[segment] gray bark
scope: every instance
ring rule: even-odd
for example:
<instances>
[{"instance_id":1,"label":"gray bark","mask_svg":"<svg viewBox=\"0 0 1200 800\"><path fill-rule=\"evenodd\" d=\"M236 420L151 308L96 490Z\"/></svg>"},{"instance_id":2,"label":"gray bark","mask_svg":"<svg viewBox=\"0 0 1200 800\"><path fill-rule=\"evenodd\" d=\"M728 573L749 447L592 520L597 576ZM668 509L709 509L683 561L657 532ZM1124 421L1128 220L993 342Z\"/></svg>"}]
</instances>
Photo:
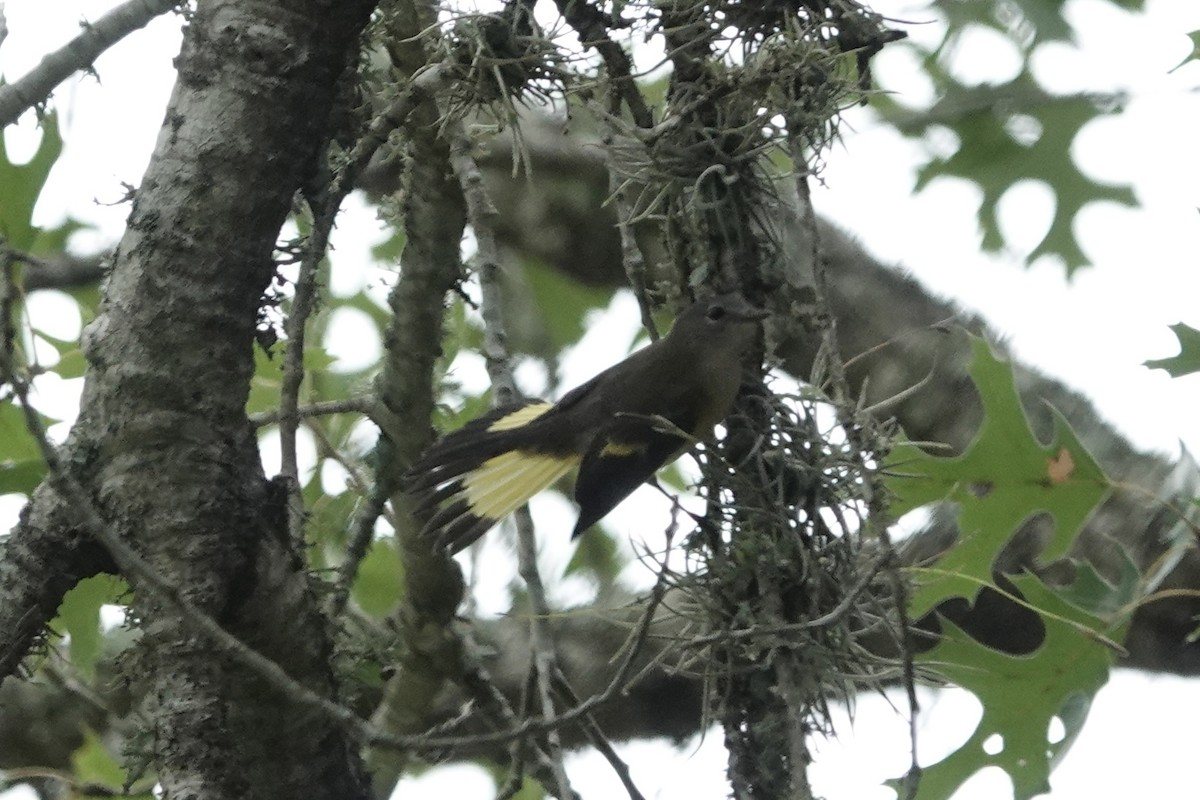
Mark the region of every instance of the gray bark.
<instances>
[{"instance_id":1,"label":"gray bark","mask_svg":"<svg viewBox=\"0 0 1200 800\"><path fill-rule=\"evenodd\" d=\"M274 275L274 243L296 193L322 158L339 81L354 64L371 1L284 0L263 4L202 0L191 19L177 63L178 79L149 168L134 198L126 233L115 254L98 315L82 337L89 364L79 419L60 455L62 463L104 519L183 599L260 653L285 665L294 680L325 696L335 695L331 643L304 570L285 529L282 493L266 481L244 408L253 371L254 335L260 301ZM358 758L342 730L307 707L267 686L262 677L226 659L151 587L129 573L142 635L133 658L154 723L152 764L167 795L177 798L313 797L348 798L365 795ZM0 546L4 597L0 597L0 674L10 675L75 580L112 566L53 489L39 488L19 526Z\"/></svg>"},{"instance_id":2,"label":"gray bark","mask_svg":"<svg viewBox=\"0 0 1200 800\"><path fill-rule=\"evenodd\" d=\"M181 78L155 158L134 206L128 234L117 254L101 317L89 330L90 372L83 413L63 457L114 526L194 602L311 688L333 696L329 647L297 556L285 539L243 413L256 303L271 276L270 250L276 231L315 154L337 76L329 64L344 64L366 6L302 4L284 19L258 19L235 3L201 4L181 64ZM336 797L362 794L349 744L330 724L271 694L254 676L219 660L148 594L137 601L146 624L139 665L151 679L137 694L157 698L165 779L176 796L258 794L300 786ZM820 237L844 359L870 352L849 374L870 405L933 376L920 391L889 408L912 438L965 446L979 421L979 406L966 374L962 340L930 327L951 317L984 334L986 326L869 255L844 233L822 224ZM533 184L511 179L505 152L494 155L491 192L501 211L501 235L513 251L536 256L590 285L618 286L625 280L613 217L602 206L609 179L597 154L564 137L527 138L535 159ZM113 566L51 489L41 488L14 535L0 543L0 666L10 675L75 580ZM1019 382L1036 429L1046 432L1045 399L1063 412L1112 478L1134 482L1168 498L1193 483L1192 468L1132 448L1082 397L1048 377L1017 364ZM657 670L600 714L599 722L613 737L686 736L699 728L701 685L696 675ZM1120 493L1091 520L1077 554L1111 570L1114 541L1126 547L1143 569L1163 553L1176 521L1159 503ZM1127 665L1191 675L1200 671L1200 647L1185 641L1200 610L1199 601L1173 597L1139 609L1129 636ZM583 696L601 689L630 622L618 613L569 615L554 623L565 670ZM499 687L517 697L526 679L528 640L524 621L506 620L480 626L497 653L487 663ZM45 696L14 688L9 681L0 702L0 731L17 731ZM789 371L806 376L814 354L801 334L782 341ZM1166 586L1200 586L1200 561L1190 553L1173 569ZM912 559L943 546L954 531L935 526L909 545ZM1009 566L1034 562L1036 538L1027 536L1006 555ZM653 658L679 622L667 615L644 658ZM446 691L431 716L452 715L458 698ZM367 186L388 186L390 171L367 176ZM430 398L405 399L392 387L398 407ZM397 314L411 304L397 292Z\"/></svg>"}]
</instances>

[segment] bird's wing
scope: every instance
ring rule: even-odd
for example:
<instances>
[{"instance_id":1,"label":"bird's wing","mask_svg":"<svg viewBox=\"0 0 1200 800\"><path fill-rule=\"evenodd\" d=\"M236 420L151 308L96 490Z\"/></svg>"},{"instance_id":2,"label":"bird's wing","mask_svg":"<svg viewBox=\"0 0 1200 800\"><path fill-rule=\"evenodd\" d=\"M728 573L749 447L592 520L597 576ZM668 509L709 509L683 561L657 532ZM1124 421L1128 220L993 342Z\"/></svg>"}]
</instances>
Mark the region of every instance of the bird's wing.
<instances>
[{"instance_id":1,"label":"bird's wing","mask_svg":"<svg viewBox=\"0 0 1200 800\"><path fill-rule=\"evenodd\" d=\"M603 517L639 486L689 446L692 440L673 423L659 416L623 413L615 415L593 439L581 462L575 490L575 498L580 507L580 515L571 537L577 537Z\"/></svg>"},{"instance_id":2,"label":"bird's wing","mask_svg":"<svg viewBox=\"0 0 1200 800\"><path fill-rule=\"evenodd\" d=\"M468 546L515 509L570 470L579 460L579 456L555 430L529 427L554 407L551 403L533 401L497 409L437 441L404 475L405 490L416 500L415 514L425 522L421 533L434 539L435 547L454 553Z\"/></svg>"}]
</instances>

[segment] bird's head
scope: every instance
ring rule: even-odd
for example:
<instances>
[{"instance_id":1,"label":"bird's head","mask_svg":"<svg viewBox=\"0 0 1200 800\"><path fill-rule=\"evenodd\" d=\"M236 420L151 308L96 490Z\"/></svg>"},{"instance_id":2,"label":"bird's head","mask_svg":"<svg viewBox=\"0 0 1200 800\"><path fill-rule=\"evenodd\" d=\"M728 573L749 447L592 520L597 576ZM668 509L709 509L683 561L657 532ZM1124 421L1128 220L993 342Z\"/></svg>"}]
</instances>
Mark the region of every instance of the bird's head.
<instances>
[{"instance_id":1,"label":"bird's head","mask_svg":"<svg viewBox=\"0 0 1200 800\"><path fill-rule=\"evenodd\" d=\"M681 313L669 335L690 345L702 347L708 352L733 352L739 355L745 352L755 341L761 321L769 314L766 310L751 305L740 293L726 293L698 300Z\"/></svg>"}]
</instances>

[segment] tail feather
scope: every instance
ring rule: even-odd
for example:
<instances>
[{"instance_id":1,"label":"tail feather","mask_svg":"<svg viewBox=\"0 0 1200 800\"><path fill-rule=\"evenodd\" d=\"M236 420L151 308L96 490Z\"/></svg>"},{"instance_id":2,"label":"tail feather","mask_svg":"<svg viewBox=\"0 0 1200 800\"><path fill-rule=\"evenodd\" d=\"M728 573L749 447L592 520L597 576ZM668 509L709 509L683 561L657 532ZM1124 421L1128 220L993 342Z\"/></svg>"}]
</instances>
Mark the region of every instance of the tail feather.
<instances>
[{"instance_id":1,"label":"tail feather","mask_svg":"<svg viewBox=\"0 0 1200 800\"><path fill-rule=\"evenodd\" d=\"M432 537L438 547L454 553L470 545L504 518L571 469L576 459L553 457L519 451L509 451L488 461L462 478L440 488L422 505L436 511L424 526L423 533Z\"/></svg>"},{"instance_id":2,"label":"tail feather","mask_svg":"<svg viewBox=\"0 0 1200 800\"><path fill-rule=\"evenodd\" d=\"M462 489L462 480L453 480L443 485L433 485L428 493L416 494L410 487L409 491L417 497L417 503L412 512L420 518L425 519L436 513L440 508L442 503L460 493Z\"/></svg>"},{"instance_id":3,"label":"tail feather","mask_svg":"<svg viewBox=\"0 0 1200 800\"><path fill-rule=\"evenodd\" d=\"M426 523L423 533L435 535L440 531L444 531L456 525L466 518L472 518L468 501L463 498L457 498L447 505L437 510Z\"/></svg>"},{"instance_id":4,"label":"tail feather","mask_svg":"<svg viewBox=\"0 0 1200 800\"><path fill-rule=\"evenodd\" d=\"M502 519L559 478L579 462L579 456L572 452L550 454L529 449L535 440L527 426L551 408L551 404L537 402L497 410L436 442L404 475L405 488L416 501L415 515L426 520L422 532L433 539L436 546L455 552L469 545Z\"/></svg>"},{"instance_id":5,"label":"tail feather","mask_svg":"<svg viewBox=\"0 0 1200 800\"><path fill-rule=\"evenodd\" d=\"M477 467L493 455L504 452L504 448L493 453L487 449L481 448L480 452L471 454L450 462L437 464L420 469L424 462L418 462L404 477L406 490L414 494L419 494L430 490L469 472Z\"/></svg>"},{"instance_id":6,"label":"tail feather","mask_svg":"<svg viewBox=\"0 0 1200 800\"><path fill-rule=\"evenodd\" d=\"M463 477L464 489L474 512L481 515L499 519L510 513L560 477L573 466L577 459L557 457L518 451L510 451L489 460Z\"/></svg>"},{"instance_id":7,"label":"tail feather","mask_svg":"<svg viewBox=\"0 0 1200 800\"><path fill-rule=\"evenodd\" d=\"M468 516L460 519L450 526L441 530L434 539L435 547L453 554L469 546L485 534L495 524L495 520L477 518Z\"/></svg>"},{"instance_id":8,"label":"tail feather","mask_svg":"<svg viewBox=\"0 0 1200 800\"><path fill-rule=\"evenodd\" d=\"M414 493L419 493L468 473L478 467L489 459L515 449L523 440L511 433L489 434L480 435L464 436L465 441L452 443L454 447L448 450L430 448L406 473L404 479L407 490ZM457 432L451 437L457 437L461 432Z\"/></svg>"}]
</instances>

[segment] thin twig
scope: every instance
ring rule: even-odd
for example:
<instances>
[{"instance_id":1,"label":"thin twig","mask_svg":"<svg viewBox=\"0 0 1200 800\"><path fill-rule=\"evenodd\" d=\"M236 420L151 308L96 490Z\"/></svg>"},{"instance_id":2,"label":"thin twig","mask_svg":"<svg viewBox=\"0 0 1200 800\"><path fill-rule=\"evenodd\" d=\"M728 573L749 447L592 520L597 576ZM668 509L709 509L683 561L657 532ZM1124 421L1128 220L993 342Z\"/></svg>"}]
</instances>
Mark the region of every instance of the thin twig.
<instances>
[{"instance_id":1,"label":"thin twig","mask_svg":"<svg viewBox=\"0 0 1200 800\"><path fill-rule=\"evenodd\" d=\"M175 608L184 623L208 639L215 649L253 672L296 703L315 708L340 725L353 737L362 741L395 740L356 716L353 711L319 695L290 677L282 667L233 636L209 615L189 602L103 520L92 499L74 477L63 468L55 448L50 444L38 413L28 401L29 383L16 373L11 353L5 352L0 355L0 375L8 380L23 412L27 429L34 438L47 465L47 481L78 515L82 528L106 548L124 575L140 579L136 586Z\"/></svg>"},{"instance_id":2,"label":"thin twig","mask_svg":"<svg viewBox=\"0 0 1200 800\"><path fill-rule=\"evenodd\" d=\"M369 416L375 411L375 403L374 398L366 396L360 396L324 401L319 401L297 407L294 412L297 418L301 420L316 417L345 413L351 413ZM262 427L279 422L282 412L278 409L267 410L249 415L249 421L256 427Z\"/></svg>"},{"instance_id":3,"label":"thin twig","mask_svg":"<svg viewBox=\"0 0 1200 800\"><path fill-rule=\"evenodd\" d=\"M353 189L360 174L366 167L377 150L386 143L392 132L405 125L410 114L420 102L433 99L438 90L443 87L448 79L450 70L444 62L439 62L419 71L396 97L381 111L375 116L349 156L348 160L335 179L335 189L346 192Z\"/></svg>"},{"instance_id":4,"label":"thin twig","mask_svg":"<svg viewBox=\"0 0 1200 800\"><path fill-rule=\"evenodd\" d=\"M959 320L957 314L916 329L903 331L884 340L844 360L844 367L848 370L863 360L898 343L902 338L930 332L945 332L950 326L969 327L967 322Z\"/></svg>"},{"instance_id":5,"label":"thin twig","mask_svg":"<svg viewBox=\"0 0 1200 800\"><path fill-rule=\"evenodd\" d=\"M832 389L833 406L865 476L872 473L862 455L866 445L850 400L849 386L837 341L836 324L830 312L828 278L820 257L820 240L808 179L807 161L801 146L795 137L789 137L788 146L796 174L796 186L801 205L802 222L811 234L813 287L818 305L817 315L823 338L824 366L828 373ZM908 610L908 593L899 566L899 560L886 525L879 525L877 521L883 518L882 498L875 488L873 478L861 482L861 489L869 514L865 525L878 536L883 561L891 566L888 572L897 618L896 640L901 656L904 685L909 709L910 767L904 778L905 800L911 800L916 797L921 771L917 758L917 738L919 707L916 691L915 649Z\"/></svg>"},{"instance_id":6,"label":"thin twig","mask_svg":"<svg viewBox=\"0 0 1200 800\"><path fill-rule=\"evenodd\" d=\"M495 224L499 214L486 192L483 176L471 152L472 144L461 121L451 120L445 124L444 132L449 141L451 163L460 183L467 206L468 218L474 231L477 245L476 259L482 299L481 310L485 327L483 347L488 374L494 390L496 405L507 405L517 400L519 396L512 372L502 311L502 293L500 285L500 249L495 233Z\"/></svg>"},{"instance_id":7,"label":"thin twig","mask_svg":"<svg viewBox=\"0 0 1200 800\"><path fill-rule=\"evenodd\" d=\"M576 32L583 46L595 48L604 62L610 85L616 88L610 103L610 113L618 114L620 101L624 102L637 126L646 129L653 127L653 116L633 77L632 61L623 48L609 37L608 28L611 23L600 10L590 3L577 0L556 0L556 4L561 15Z\"/></svg>"},{"instance_id":8,"label":"thin twig","mask_svg":"<svg viewBox=\"0 0 1200 800\"><path fill-rule=\"evenodd\" d=\"M593 716L587 713L580 721L580 727L594 748L604 757L626 790L631 800L646 800L633 782L629 767L619 756ZM566 677L559 668L555 667L553 674L553 688L568 704L575 705L579 704L579 699Z\"/></svg>"},{"instance_id":9,"label":"thin twig","mask_svg":"<svg viewBox=\"0 0 1200 800\"><path fill-rule=\"evenodd\" d=\"M301 416L298 395L304 374L303 359L306 324L316 299L316 272L328 249L328 241L342 203L354 186L357 177L394 130L403 125L418 102L430 98L446 78L447 70L442 64L436 64L417 75L391 103L375 116L318 202L312 204L313 225L302 259L290 313L285 323L287 338L277 421L280 427L281 455L281 473L288 481L288 530L294 539L301 539L304 510L300 491L295 438ZM369 545L376 521L386 505L386 492L379 490L371 492L361 514L355 519L348 555L341 566L329 604L335 616L345 608L353 578Z\"/></svg>"},{"instance_id":10,"label":"thin twig","mask_svg":"<svg viewBox=\"0 0 1200 800\"><path fill-rule=\"evenodd\" d=\"M581 718L628 688L636 659L648 638L653 621L667 591L668 583L664 569L647 599L645 607L637 625L633 629L616 672L602 691L589 697L578 705L547 719L530 718L510 730L489 734L475 734L456 737L436 738L425 736L401 737L387 736L375 740L378 744L394 747L404 747L423 752L448 748L497 744L553 729Z\"/></svg>"},{"instance_id":11,"label":"thin twig","mask_svg":"<svg viewBox=\"0 0 1200 800\"><path fill-rule=\"evenodd\" d=\"M928 372L921 380L889 397L868 406L860 402L860 414L866 416L876 416L885 409L903 402L932 383L939 364L935 356ZM864 380L862 395L865 395L866 381Z\"/></svg>"},{"instance_id":12,"label":"thin twig","mask_svg":"<svg viewBox=\"0 0 1200 800\"><path fill-rule=\"evenodd\" d=\"M336 617L345 610L359 567L366 555L374 538L376 521L386 512L388 497L377 484L373 484L365 496L363 505L359 509L351 524L343 561L339 566L329 602L330 615Z\"/></svg>"},{"instance_id":13,"label":"thin twig","mask_svg":"<svg viewBox=\"0 0 1200 800\"><path fill-rule=\"evenodd\" d=\"M478 707L497 729L518 725L518 717L508 700L481 666L473 664L456 680L459 684L475 702ZM513 765L507 784L515 785L514 793L520 790L523 779L526 750L534 755L533 776L544 785L553 785L554 779L553 761L544 750L526 737L513 738L511 749ZM560 800L580 800L578 793L573 793ZM498 793L497 800L504 795L505 788Z\"/></svg>"},{"instance_id":14,"label":"thin twig","mask_svg":"<svg viewBox=\"0 0 1200 800\"><path fill-rule=\"evenodd\" d=\"M451 161L466 200L468 216L477 240L482 304L481 312L485 323L484 346L487 367L494 390L496 405L512 403L518 396L507 346L501 306L502 301L499 277L499 246L495 237L494 222L497 213L484 188L482 175L470 151L470 142L460 121L447 121L445 130L450 142ZM518 535L519 572L527 585L532 611L530 623L534 676L542 719L552 718L555 712L551 684L552 673L556 666L556 654L548 622L550 610L536 562L536 546L532 519L526 505L514 514ZM551 762L558 797L570 797L573 793L565 769L560 735L556 729L550 729L546 737L547 753Z\"/></svg>"},{"instance_id":15,"label":"thin twig","mask_svg":"<svg viewBox=\"0 0 1200 800\"><path fill-rule=\"evenodd\" d=\"M542 580L537 565L537 552L532 519L527 506L523 506L515 515L518 538L518 571L527 586L530 605L530 644L532 652L532 686L542 719L554 717L553 676L558 670L556 652L552 633L549 628L550 610ZM551 729L546 736L547 751L554 766L554 775L560 797L568 796L572 790L565 769L561 736L558 729Z\"/></svg>"},{"instance_id":16,"label":"thin twig","mask_svg":"<svg viewBox=\"0 0 1200 800\"><path fill-rule=\"evenodd\" d=\"M510 800L520 792L524 785L524 752L527 747L527 742L523 740L516 740L510 746L509 751L510 767L504 783L498 789L495 800Z\"/></svg>"},{"instance_id":17,"label":"thin twig","mask_svg":"<svg viewBox=\"0 0 1200 800\"><path fill-rule=\"evenodd\" d=\"M359 517L359 519L370 518L370 526L352 526L349 538L343 554L343 561L338 566L330 603L331 612L335 617L344 611L360 566L375 538L374 524L382 515L386 517L393 530L398 530L397 521L387 509L387 498L377 491L377 487L370 482L358 466L350 462L330 440L324 430L310 419L305 424L323 448L325 456L334 460L347 471L352 492L367 498L367 503L380 502L379 508Z\"/></svg>"},{"instance_id":18,"label":"thin twig","mask_svg":"<svg viewBox=\"0 0 1200 800\"><path fill-rule=\"evenodd\" d=\"M55 87L78 71L90 69L95 60L106 50L119 42L127 35L146 26L149 22L179 5L181 0L129 0L103 16L94 23L83 24L81 33L61 48L46 55L36 67L13 83L0 87L0 129L14 122L26 111L45 102Z\"/></svg>"},{"instance_id":19,"label":"thin twig","mask_svg":"<svg viewBox=\"0 0 1200 800\"><path fill-rule=\"evenodd\" d=\"M753 639L770 636L784 636L798 633L829 625L840 620L853 609L856 600L863 595L870 584L887 563L887 559L879 558L859 579L841 600L835 608L817 618L793 623L781 623L773 625L754 625L749 627L730 629L688 639L681 645L689 650L711 644Z\"/></svg>"},{"instance_id":20,"label":"thin twig","mask_svg":"<svg viewBox=\"0 0 1200 800\"><path fill-rule=\"evenodd\" d=\"M9 379L6 373L12 369L11 364L15 350L16 331L13 311L19 292L13 273L15 259L12 252L6 246L0 246L0 350L9 366L0 375L0 385ZM0 240L0 245L4 242Z\"/></svg>"},{"instance_id":21,"label":"thin twig","mask_svg":"<svg viewBox=\"0 0 1200 800\"><path fill-rule=\"evenodd\" d=\"M310 418L305 421L305 426L316 439L319 446L318 457L331 459L344 469L348 476L349 487L357 494L365 494L369 487L368 480L358 465L350 461L332 441L325 430Z\"/></svg>"},{"instance_id":22,"label":"thin twig","mask_svg":"<svg viewBox=\"0 0 1200 800\"><path fill-rule=\"evenodd\" d=\"M279 412L279 432L281 452L281 474L286 481L287 493L287 526L290 537L297 543L303 539L304 510L299 475L296 438L300 420L298 414L300 388L305 373L303 364L307 322L315 307L317 292L317 271L326 254L330 234L344 194L338 196L330 188L319 205L313 204L313 225L303 255L290 311L283 326L287 337L282 371Z\"/></svg>"},{"instance_id":23,"label":"thin twig","mask_svg":"<svg viewBox=\"0 0 1200 800\"><path fill-rule=\"evenodd\" d=\"M43 668L43 672L50 680L55 682L67 692L98 711L104 714L113 728L135 721L144 729L151 729L155 723L141 706L125 711L119 711L113 707L105 697L77 677L78 668L67 663L62 653L56 651L53 658L49 659ZM132 714L133 720L129 719Z\"/></svg>"},{"instance_id":24,"label":"thin twig","mask_svg":"<svg viewBox=\"0 0 1200 800\"><path fill-rule=\"evenodd\" d=\"M647 267L645 257L638 243L633 223L635 210L629 200L626 190L628 182L620 178L614 164L615 150L615 137L621 135L612 129L605 140L606 154L606 165L609 177L609 188L610 198L616 212L624 269L639 305L643 327L648 331L651 341L658 341L660 335L651 313L650 303L647 294Z\"/></svg>"}]
</instances>

